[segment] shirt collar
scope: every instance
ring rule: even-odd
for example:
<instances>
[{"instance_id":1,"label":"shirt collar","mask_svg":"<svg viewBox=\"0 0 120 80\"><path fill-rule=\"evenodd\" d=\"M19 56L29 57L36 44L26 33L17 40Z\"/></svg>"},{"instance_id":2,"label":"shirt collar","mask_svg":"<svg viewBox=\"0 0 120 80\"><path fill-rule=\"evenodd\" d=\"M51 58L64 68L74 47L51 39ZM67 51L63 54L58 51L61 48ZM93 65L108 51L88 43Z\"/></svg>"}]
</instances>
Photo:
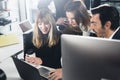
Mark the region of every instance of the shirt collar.
<instances>
[{"instance_id":1,"label":"shirt collar","mask_svg":"<svg viewBox=\"0 0 120 80\"><path fill-rule=\"evenodd\" d=\"M119 26L115 31L109 38L109 39L113 39L112 38L115 34L120 28Z\"/></svg>"}]
</instances>

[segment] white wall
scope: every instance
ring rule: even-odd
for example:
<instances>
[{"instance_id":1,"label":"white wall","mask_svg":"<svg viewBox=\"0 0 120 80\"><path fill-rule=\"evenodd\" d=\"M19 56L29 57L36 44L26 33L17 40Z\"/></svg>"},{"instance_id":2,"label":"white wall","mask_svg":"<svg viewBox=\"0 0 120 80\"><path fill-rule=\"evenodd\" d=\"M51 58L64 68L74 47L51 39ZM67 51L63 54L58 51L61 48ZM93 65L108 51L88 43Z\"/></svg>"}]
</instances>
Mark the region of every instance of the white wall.
<instances>
[{"instance_id":1,"label":"white wall","mask_svg":"<svg viewBox=\"0 0 120 80\"><path fill-rule=\"evenodd\" d=\"M26 20L27 18L26 5L26 0L18 0L18 4L19 10L20 21Z\"/></svg>"}]
</instances>

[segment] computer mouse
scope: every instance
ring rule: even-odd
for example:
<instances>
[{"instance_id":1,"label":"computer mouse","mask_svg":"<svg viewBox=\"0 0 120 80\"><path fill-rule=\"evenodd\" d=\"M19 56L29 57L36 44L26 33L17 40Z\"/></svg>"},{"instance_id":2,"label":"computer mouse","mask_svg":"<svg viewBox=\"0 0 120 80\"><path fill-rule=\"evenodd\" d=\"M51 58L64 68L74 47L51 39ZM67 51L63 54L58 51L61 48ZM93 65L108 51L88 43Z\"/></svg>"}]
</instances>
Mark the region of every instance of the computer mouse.
<instances>
[{"instance_id":1,"label":"computer mouse","mask_svg":"<svg viewBox=\"0 0 120 80\"><path fill-rule=\"evenodd\" d=\"M5 72L1 69L0 70L0 80L7 80Z\"/></svg>"}]
</instances>

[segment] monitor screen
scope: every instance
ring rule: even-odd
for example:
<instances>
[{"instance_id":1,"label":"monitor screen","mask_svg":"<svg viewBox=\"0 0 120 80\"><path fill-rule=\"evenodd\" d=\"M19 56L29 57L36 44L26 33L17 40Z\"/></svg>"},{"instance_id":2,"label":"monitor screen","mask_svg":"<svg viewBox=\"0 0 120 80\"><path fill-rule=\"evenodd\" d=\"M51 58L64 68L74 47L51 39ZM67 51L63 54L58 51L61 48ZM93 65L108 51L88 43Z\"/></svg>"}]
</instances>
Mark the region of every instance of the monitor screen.
<instances>
[{"instance_id":1,"label":"monitor screen","mask_svg":"<svg viewBox=\"0 0 120 80\"><path fill-rule=\"evenodd\" d=\"M28 31L32 29L32 24L27 20L20 22L19 25L23 33Z\"/></svg>"},{"instance_id":2,"label":"monitor screen","mask_svg":"<svg viewBox=\"0 0 120 80\"><path fill-rule=\"evenodd\" d=\"M63 73L63 80L120 80L120 50L119 45L120 47L120 41L116 40L112 40L100 38L86 37L74 35L69 35L65 34L61 36L61 45L62 55Z\"/></svg>"}]
</instances>

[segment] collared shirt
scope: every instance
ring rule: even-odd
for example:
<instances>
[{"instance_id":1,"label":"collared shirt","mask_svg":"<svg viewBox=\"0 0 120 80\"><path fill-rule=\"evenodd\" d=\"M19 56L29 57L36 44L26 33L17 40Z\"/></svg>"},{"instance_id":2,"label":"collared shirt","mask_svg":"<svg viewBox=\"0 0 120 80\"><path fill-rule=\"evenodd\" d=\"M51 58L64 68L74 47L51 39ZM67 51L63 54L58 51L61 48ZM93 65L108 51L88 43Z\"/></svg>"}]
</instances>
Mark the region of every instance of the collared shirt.
<instances>
[{"instance_id":1,"label":"collared shirt","mask_svg":"<svg viewBox=\"0 0 120 80\"><path fill-rule=\"evenodd\" d=\"M110 39L114 38L113 37L120 28L119 26L115 31L109 38Z\"/></svg>"}]
</instances>

